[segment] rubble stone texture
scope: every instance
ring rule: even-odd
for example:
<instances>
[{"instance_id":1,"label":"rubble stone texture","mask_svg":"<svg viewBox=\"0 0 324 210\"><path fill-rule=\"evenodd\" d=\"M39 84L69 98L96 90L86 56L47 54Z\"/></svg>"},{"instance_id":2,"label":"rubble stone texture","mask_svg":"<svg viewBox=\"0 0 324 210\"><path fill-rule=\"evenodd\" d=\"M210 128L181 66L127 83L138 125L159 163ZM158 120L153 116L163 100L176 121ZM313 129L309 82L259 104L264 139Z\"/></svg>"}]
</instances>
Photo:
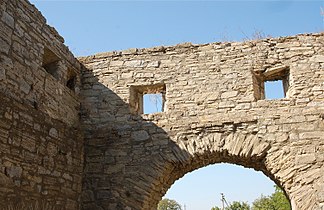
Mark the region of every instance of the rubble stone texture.
<instances>
[{"instance_id":1,"label":"rubble stone texture","mask_svg":"<svg viewBox=\"0 0 324 210\"><path fill-rule=\"evenodd\" d=\"M25 0L1 0L0 5L0 95L1 99L0 114L0 183L1 209L13 205L36 206L40 209L108 209L147 210L156 209L157 203L174 182L189 172L208 165L222 162L231 163L260 170L284 189L291 202L293 210L324 210L324 33L310 34L235 43L215 43L200 45L186 43L175 46L144 49L132 49L120 52L101 53L76 60L64 45L64 41L53 28L46 25L45 20L37 10ZM142 96L148 93L163 93L164 111L160 113L142 114ZM286 98L272 100L264 99L264 81L282 80Z\"/></svg>"}]
</instances>

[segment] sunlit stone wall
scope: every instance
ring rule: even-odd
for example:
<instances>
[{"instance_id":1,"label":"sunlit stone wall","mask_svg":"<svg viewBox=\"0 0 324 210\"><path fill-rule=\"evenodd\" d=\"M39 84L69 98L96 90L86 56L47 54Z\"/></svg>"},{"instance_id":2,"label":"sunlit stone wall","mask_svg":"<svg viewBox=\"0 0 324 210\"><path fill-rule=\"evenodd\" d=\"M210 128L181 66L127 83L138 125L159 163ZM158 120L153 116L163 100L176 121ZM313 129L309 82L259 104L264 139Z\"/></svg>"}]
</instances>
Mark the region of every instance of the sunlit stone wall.
<instances>
[{"instance_id":1,"label":"sunlit stone wall","mask_svg":"<svg viewBox=\"0 0 324 210\"><path fill-rule=\"evenodd\" d=\"M83 70L82 113L86 137L83 205L84 209L106 208L111 209L155 209L158 202L173 182L192 170L214 163L223 162L238 164L262 171L284 189L292 203L293 209L323 209L324 179L323 181L324 141L324 34L306 34L290 37L273 38L239 43L216 43L197 45L186 43L175 46L144 49L132 49L120 52L103 53L79 59L88 68ZM164 97L164 112L146 115L141 113L142 99L143 94L161 92ZM282 80L285 98L273 100L264 99L264 82L274 80Z\"/></svg>"}]
</instances>

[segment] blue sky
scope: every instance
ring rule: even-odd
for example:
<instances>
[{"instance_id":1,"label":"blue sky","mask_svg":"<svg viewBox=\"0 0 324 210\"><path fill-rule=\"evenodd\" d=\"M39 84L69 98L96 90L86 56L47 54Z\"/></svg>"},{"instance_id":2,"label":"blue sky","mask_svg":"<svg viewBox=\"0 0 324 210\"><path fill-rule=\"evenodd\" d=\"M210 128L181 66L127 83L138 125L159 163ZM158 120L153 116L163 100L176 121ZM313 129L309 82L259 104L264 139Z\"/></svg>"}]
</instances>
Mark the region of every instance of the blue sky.
<instances>
[{"instance_id":1,"label":"blue sky","mask_svg":"<svg viewBox=\"0 0 324 210\"><path fill-rule=\"evenodd\" d=\"M222 41L238 41L250 36L257 30L273 37L291 35L308 32L315 32L323 29L323 22L319 12L324 0L310 1L228 1L115 1L103 0L99 1L55 0L32 0L45 16L49 24L55 27L65 39L67 44L76 56L93 54L97 52L119 50L131 48L142 48L163 45L174 45L182 42L203 43Z\"/></svg>"},{"instance_id":2,"label":"blue sky","mask_svg":"<svg viewBox=\"0 0 324 210\"><path fill-rule=\"evenodd\" d=\"M224 41L240 41L244 39L253 37L253 33L257 31L273 37L292 35L303 33L319 32L324 30L324 23L320 13L320 7L324 7L324 0L312 1L283 1L279 0L273 1L262 0L258 1L186 1L182 0L174 1L115 1L103 0L99 1L73 0L66 1L62 0L31 0L41 11L50 25L55 27L64 38L71 51L77 56L91 55L100 52L119 50L131 48L144 48L162 45L173 45L184 42L191 42L195 44ZM220 198L220 193L224 193L226 198L230 202L237 200L251 202L262 194L272 194L274 183L261 173L253 170L227 164L216 164L195 171L186 175L171 187L166 196L176 200L181 204L186 204L186 210L210 210L212 206L221 205Z\"/></svg>"}]
</instances>

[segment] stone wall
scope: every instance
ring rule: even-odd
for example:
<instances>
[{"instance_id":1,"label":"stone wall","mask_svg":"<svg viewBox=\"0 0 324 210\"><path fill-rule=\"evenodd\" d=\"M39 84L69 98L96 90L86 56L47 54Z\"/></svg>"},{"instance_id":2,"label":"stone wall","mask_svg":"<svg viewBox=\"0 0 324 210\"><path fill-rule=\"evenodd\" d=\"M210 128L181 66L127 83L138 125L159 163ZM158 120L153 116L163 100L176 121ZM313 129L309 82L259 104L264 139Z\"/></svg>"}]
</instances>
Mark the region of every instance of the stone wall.
<instances>
[{"instance_id":1,"label":"stone wall","mask_svg":"<svg viewBox=\"0 0 324 210\"><path fill-rule=\"evenodd\" d=\"M26 0L1 0L0 6L0 183L1 209L133 209L156 210L157 203L174 182L189 172L206 165L224 162L236 164L260 170L284 189L291 202L293 210L324 210L324 204L324 45L324 34L310 34L237 43L215 43L200 45L186 43L175 46L144 49L132 49L120 52L103 53L76 60L64 44L64 40L54 29L47 25L44 18L37 9ZM148 93L162 93L165 108L162 113L142 114L142 96ZM282 79L285 98L267 101L264 95L264 82Z\"/></svg>"},{"instance_id":2,"label":"stone wall","mask_svg":"<svg viewBox=\"0 0 324 210\"><path fill-rule=\"evenodd\" d=\"M57 33L55 29L47 25L45 19L36 8L26 0L0 0L0 96L1 100L0 115L0 209L79 209L78 199L80 195L83 164L83 137L80 130L79 114L80 106L79 98L80 82L80 70L81 66L64 44L63 38Z\"/></svg>"},{"instance_id":3,"label":"stone wall","mask_svg":"<svg viewBox=\"0 0 324 210\"><path fill-rule=\"evenodd\" d=\"M144 49L132 49L120 52L103 53L79 59L86 67L82 73L82 115L85 132L85 164L83 192L82 197L84 209L155 209L158 202L173 182L189 172L206 165L223 162L238 164L262 171L286 191L294 210L324 209L324 184L323 180L324 146L324 33L299 35L292 37L276 38L238 43L215 43L200 45L186 43L175 46ZM141 114L142 94L161 92L165 99L164 113ZM272 100L264 99L264 81L283 80L286 98Z\"/></svg>"}]
</instances>

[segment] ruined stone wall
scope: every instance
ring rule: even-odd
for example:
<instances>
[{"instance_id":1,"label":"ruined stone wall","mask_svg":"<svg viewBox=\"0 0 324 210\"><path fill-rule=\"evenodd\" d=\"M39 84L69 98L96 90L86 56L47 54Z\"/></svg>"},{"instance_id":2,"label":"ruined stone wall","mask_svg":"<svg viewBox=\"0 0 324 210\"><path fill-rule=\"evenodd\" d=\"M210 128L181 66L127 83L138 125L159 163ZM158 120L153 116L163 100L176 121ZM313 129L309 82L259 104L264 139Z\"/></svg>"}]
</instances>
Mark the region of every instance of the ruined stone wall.
<instances>
[{"instance_id":1,"label":"ruined stone wall","mask_svg":"<svg viewBox=\"0 0 324 210\"><path fill-rule=\"evenodd\" d=\"M0 144L0 209L79 209L78 199L80 194L83 164L83 138L80 130L79 113L80 65L63 43L63 38L59 36L55 29L47 25L45 19L36 8L26 0L0 0L0 7Z\"/></svg>"},{"instance_id":2,"label":"ruined stone wall","mask_svg":"<svg viewBox=\"0 0 324 210\"><path fill-rule=\"evenodd\" d=\"M158 202L173 182L192 170L211 164L222 162L234 163L262 171L284 189L290 200L294 210L324 209L324 182L323 178L324 148L324 119L324 34L308 34L291 37L276 38L238 43L214 43L202 45L194 45L187 43L170 47L159 47L147 49L132 49L121 52L103 53L79 59L87 68L82 73L82 114L85 132L85 167L82 200L84 209L155 209ZM143 94L161 92L165 99L164 113L141 114L141 98ZM282 99L264 100L264 81L283 80L286 97Z\"/></svg>"},{"instance_id":3,"label":"ruined stone wall","mask_svg":"<svg viewBox=\"0 0 324 210\"><path fill-rule=\"evenodd\" d=\"M312 34L239 43L214 43L202 45L182 44L170 47L158 47L147 49L132 49L121 52L103 53L78 59L86 66L81 65L64 45L64 41L53 28L49 27L39 11L26 0L1 0L0 5L0 185L0 209L79 209L82 201L82 209L142 209L147 210L156 209L157 203L173 183L187 173L203 166L223 162L237 164L260 170L284 189L291 202L293 210L324 210L324 204L324 118L324 34ZM162 93L164 100L164 109L162 113L142 114L142 98L145 93ZM283 80L285 99L264 100L264 81ZM85 147L83 152L83 140L85 136ZM83 154L86 162L83 169Z\"/></svg>"}]
</instances>

